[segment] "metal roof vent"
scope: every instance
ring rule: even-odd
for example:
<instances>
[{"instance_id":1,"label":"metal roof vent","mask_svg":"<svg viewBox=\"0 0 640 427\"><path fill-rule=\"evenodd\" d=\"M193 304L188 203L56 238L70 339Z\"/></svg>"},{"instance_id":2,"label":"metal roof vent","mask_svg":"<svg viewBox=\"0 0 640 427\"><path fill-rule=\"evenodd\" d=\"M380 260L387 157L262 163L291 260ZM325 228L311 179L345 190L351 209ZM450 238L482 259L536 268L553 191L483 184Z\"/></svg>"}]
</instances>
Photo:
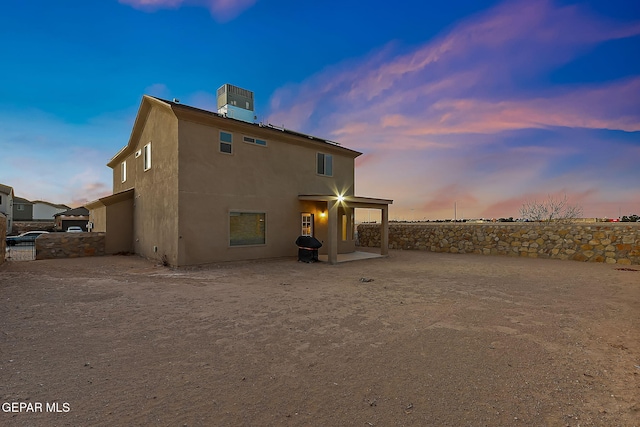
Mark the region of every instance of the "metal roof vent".
<instances>
[{"instance_id":1,"label":"metal roof vent","mask_svg":"<svg viewBox=\"0 0 640 427\"><path fill-rule=\"evenodd\" d=\"M217 101L218 113L227 117L248 122L253 123L255 118L254 111L254 92L229 84L225 84L217 89Z\"/></svg>"}]
</instances>

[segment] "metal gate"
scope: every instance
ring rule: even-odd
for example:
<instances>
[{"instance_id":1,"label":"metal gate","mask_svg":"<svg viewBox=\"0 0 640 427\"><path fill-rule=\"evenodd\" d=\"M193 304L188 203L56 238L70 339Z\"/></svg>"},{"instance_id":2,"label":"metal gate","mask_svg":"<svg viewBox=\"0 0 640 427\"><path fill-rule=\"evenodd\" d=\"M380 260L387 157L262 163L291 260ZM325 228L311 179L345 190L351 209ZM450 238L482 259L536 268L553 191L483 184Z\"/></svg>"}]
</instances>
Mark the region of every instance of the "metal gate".
<instances>
[{"instance_id":1,"label":"metal gate","mask_svg":"<svg viewBox=\"0 0 640 427\"><path fill-rule=\"evenodd\" d=\"M18 244L11 246L7 245L5 257L5 261L28 261L35 260L36 256L36 252L35 241L30 242L22 242Z\"/></svg>"}]
</instances>

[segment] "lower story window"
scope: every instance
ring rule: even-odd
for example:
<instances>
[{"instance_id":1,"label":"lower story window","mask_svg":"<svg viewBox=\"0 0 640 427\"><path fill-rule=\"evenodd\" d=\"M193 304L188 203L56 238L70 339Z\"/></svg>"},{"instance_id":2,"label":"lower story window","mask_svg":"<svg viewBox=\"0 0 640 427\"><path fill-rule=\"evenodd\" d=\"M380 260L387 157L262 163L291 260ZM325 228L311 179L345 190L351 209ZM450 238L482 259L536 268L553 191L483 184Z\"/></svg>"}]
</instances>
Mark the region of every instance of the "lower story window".
<instances>
[{"instance_id":1,"label":"lower story window","mask_svg":"<svg viewBox=\"0 0 640 427\"><path fill-rule=\"evenodd\" d=\"M312 237L313 235L313 214L309 213L303 213L302 216L302 226L301 235L303 236L307 236Z\"/></svg>"},{"instance_id":2,"label":"lower story window","mask_svg":"<svg viewBox=\"0 0 640 427\"><path fill-rule=\"evenodd\" d=\"M266 213L246 212L230 212L229 224L230 228L230 246L264 245L266 242Z\"/></svg>"}]
</instances>

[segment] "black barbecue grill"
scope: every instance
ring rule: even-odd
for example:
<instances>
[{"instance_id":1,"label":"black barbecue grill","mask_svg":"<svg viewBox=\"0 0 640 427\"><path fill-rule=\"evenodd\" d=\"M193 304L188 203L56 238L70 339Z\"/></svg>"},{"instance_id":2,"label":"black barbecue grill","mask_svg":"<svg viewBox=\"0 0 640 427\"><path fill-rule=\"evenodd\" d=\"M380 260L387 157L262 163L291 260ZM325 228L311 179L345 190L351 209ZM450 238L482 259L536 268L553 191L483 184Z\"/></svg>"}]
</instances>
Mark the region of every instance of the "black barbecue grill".
<instances>
[{"instance_id":1,"label":"black barbecue grill","mask_svg":"<svg viewBox=\"0 0 640 427\"><path fill-rule=\"evenodd\" d=\"M298 247L298 261L310 263L311 262L318 262L318 249L322 247L322 243L314 237L310 236L299 236L295 242Z\"/></svg>"}]
</instances>

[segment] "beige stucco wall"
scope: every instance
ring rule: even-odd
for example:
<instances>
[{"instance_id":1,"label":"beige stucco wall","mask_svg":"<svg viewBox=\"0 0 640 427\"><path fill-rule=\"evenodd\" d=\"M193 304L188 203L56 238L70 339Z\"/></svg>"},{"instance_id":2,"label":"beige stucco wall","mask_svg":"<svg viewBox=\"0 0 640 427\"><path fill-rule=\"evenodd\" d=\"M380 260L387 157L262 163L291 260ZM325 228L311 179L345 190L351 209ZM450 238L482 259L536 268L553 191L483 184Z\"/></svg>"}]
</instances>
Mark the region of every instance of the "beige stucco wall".
<instances>
[{"instance_id":1,"label":"beige stucco wall","mask_svg":"<svg viewBox=\"0 0 640 427\"><path fill-rule=\"evenodd\" d=\"M256 126L247 131L246 124L213 117L210 122L198 123L185 119L179 122L180 149L179 154L180 181L179 186L179 265L208 263L212 260L220 261L263 258L297 255L295 241L301 232L301 214L305 212L314 213L316 237L320 240L326 240L326 219L322 220L320 213L326 210L326 203L303 203L297 199L300 194L335 194L354 195L354 156L326 144L303 143L286 134ZM251 247L229 247L229 215L230 211L266 212L266 245ZM333 155L333 177L316 175L316 155L320 152ZM233 133L233 154L219 153L219 130ZM242 136L258 137L267 140L267 148L243 142ZM354 251L354 243L352 239L345 242L339 241L339 252Z\"/></svg>"},{"instance_id":2,"label":"beige stucco wall","mask_svg":"<svg viewBox=\"0 0 640 427\"><path fill-rule=\"evenodd\" d=\"M110 232L106 234L105 241L105 250L106 254L125 253L133 252L133 245L132 236L134 235L133 222L133 217L134 213L133 206L133 199L126 199L108 206L106 212L106 216L107 228Z\"/></svg>"},{"instance_id":3,"label":"beige stucco wall","mask_svg":"<svg viewBox=\"0 0 640 427\"><path fill-rule=\"evenodd\" d=\"M93 203L92 205L88 206L89 212L89 221L94 224L91 232L107 232L106 209L107 209L105 205L97 203Z\"/></svg>"},{"instance_id":4,"label":"beige stucco wall","mask_svg":"<svg viewBox=\"0 0 640 427\"><path fill-rule=\"evenodd\" d=\"M132 208L133 221L131 231L133 251L147 258L161 260L165 255L171 265L176 265L178 258L177 238L178 234L178 199L177 195L178 183L177 175L178 171L177 120L169 107L156 106L147 112L140 135L132 135L132 148L126 156L127 166L127 180L123 183L121 179L120 161L113 165L113 178L114 194L132 188L136 188ZM151 168L145 172L143 164L144 154L135 158L135 152L143 149L147 143L151 143ZM107 218L108 234L115 228L110 226L117 221L116 217L124 217L126 209L123 205L120 209L115 209L111 218L111 209ZM124 247L120 235L115 239L109 238L108 250Z\"/></svg>"},{"instance_id":5,"label":"beige stucco wall","mask_svg":"<svg viewBox=\"0 0 640 427\"><path fill-rule=\"evenodd\" d=\"M90 220L93 224L92 232L105 233L105 253L109 254L124 253L128 253L133 251L133 219L134 211L133 204L134 196L133 192L129 191L100 199L87 205L90 212Z\"/></svg>"},{"instance_id":6,"label":"beige stucco wall","mask_svg":"<svg viewBox=\"0 0 640 427\"><path fill-rule=\"evenodd\" d=\"M113 193L118 193L135 187L136 180L138 179L138 170L143 171L143 157L141 153L136 159L136 151L141 150L148 141L140 145L140 140L136 139L137 147L136 149L128 153L125 158L114 166L113 173ZM121 163L126 161L127 169L126 176L126 180L122 182ZM153 153L152 154L152 161L153 159Z\"/></svg>"}]
</instances>

